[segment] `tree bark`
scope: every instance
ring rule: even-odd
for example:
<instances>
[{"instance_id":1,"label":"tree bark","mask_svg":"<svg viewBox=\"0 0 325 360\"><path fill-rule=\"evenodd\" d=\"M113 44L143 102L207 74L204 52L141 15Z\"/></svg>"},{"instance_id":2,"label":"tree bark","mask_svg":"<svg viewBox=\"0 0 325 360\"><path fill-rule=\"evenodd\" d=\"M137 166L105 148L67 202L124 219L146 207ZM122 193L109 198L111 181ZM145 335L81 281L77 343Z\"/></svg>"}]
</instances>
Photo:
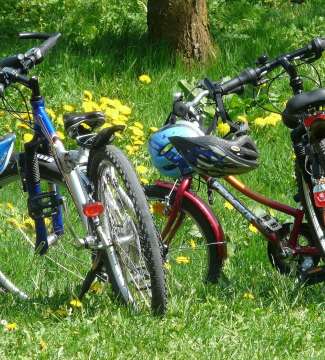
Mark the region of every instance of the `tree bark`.
<instances>
[{"instance_id":1,"label":"tree bark","mask_svg":"<svg viewBox=\"0 0 325 360\"><path fill-rule=\"evenodd\" d=\"M215 57L215 50L212 44L208 27L208 17L206 0L148 0L148 12L147 19L149 36L153 40L160 41L162 40L167 42L178 52L182 54L187 61L195 60L204 61L208 60L211 56Z\"/></svg>"}]
</instances>

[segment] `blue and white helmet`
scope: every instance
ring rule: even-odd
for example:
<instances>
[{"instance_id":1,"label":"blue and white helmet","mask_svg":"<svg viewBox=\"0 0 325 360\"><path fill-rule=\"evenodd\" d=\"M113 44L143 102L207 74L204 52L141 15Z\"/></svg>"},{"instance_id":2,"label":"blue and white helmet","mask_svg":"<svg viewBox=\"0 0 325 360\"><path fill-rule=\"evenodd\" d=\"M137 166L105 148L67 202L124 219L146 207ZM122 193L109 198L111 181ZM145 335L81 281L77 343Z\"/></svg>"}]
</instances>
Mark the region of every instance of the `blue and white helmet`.
<instances>
[{"instance_id":1,"label":"blue and white helmet","mask_svg":"<svg viewBox=\"0 0 325 360\"><path fill-rule=\"evenodd\" d=\"M174 136L187 137L195 137L204 136L203 131L199 128L199 124L195 122L191 122L182 120L179 120L173 124L169 124L163 127L149 137L148 148L153 164L163 175L175 178L190 174L194 171L171 143L169 138Z\"/></svg>"}]
</instances>

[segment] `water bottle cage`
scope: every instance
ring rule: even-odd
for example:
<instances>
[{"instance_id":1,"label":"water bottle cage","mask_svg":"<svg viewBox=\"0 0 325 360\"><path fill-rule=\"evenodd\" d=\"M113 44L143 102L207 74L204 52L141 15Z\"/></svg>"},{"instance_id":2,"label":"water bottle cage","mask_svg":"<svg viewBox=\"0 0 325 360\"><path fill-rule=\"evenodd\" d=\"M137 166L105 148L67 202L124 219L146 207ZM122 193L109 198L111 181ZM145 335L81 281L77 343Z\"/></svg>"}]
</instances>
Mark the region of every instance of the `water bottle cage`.
<instances>
[{"instance_id":1,"label":"water bottle cage","mask_svg":"<svg viewBox=\"0 0 325 360\"><path fill-rule=\"evenodd\" d=\"M30 217L34 219L50 217L53 215L57 214L59 210L59 206L63 204L62 198L58 198L57 193L53 191L51 192L47 192L36 195L28 199L28 210Z\"/></svg>"}]
</instances>

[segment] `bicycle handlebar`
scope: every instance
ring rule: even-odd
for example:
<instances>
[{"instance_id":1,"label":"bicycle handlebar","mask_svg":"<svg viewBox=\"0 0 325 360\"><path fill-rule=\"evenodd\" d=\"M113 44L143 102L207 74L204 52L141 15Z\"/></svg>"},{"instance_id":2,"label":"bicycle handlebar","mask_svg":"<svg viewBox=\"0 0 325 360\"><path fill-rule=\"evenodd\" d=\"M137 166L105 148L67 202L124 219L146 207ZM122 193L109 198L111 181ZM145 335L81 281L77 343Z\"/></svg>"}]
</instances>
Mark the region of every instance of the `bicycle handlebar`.
<instances>
[{"instance_id":1,"label":"bicycle handlebar","mask_svg":"<svg viewBox=\"0 0 325 360\"><path fill-rule=\"evenodd\" d=\"M223 95L229 94L236 88L249 84L257 85L257 83L263 75L271 71L275 68L282 65L284 60L291 62L293 60L304 59L308 59L311 61L313 61L320 57L322 53L325 49L325 38L319 38L319 37L312 40L307 46L294 51L290 53L286 54L280 56L274 60L267 62L261 66L254 68L249 68L245 70L236 77L222 84L218 84L221 91Z\"/></svg>"},{"instance_id":2,"label":"bicycle handlebar","mask_svg":"<svg viewBox=\"0 0 325 360\"><path fill-rule=\"evenodd\" d=\"M31 68L40 63L51 48L54 47L57 41L61 35L60 33L37 33L25 32L19 34L19 38L24 39L36 39L45 40L40 46L29 49L25 54L20 54L8 57L0 60L0 95L2 95L5 88L9 86L13 82L19 82L25 85L27 84L26 79L22 74L26 74Z\"/></svg>"}]
</instances>

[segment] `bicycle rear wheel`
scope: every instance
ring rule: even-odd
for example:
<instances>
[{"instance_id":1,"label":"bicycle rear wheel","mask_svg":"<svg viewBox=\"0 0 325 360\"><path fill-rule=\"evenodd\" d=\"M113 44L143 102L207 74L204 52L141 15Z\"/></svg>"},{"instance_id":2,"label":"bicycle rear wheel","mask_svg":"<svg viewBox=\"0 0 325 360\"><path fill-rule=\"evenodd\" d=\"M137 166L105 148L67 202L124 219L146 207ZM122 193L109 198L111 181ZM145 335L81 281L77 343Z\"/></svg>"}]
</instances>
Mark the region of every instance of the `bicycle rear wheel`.
<instances>
[{"instance_id":1,"label":"bicycle rear wheel","mask_svg":"<svg viewBox=\"0 0 325 360\"><path fill-rule=\"evenodd\" d=\"M194 204L185 197L182 202L181 210L179 215L184 216L182 224L174 236L169 244L164 243L165 259L165 267L168 271L168 279L169 291L172 293L178 292L180 288L188 287L193 288L199 288L204 284L217 282L221 273L223 263L223 259L218 252L218 248L213 230L210 223L202 214ZM168 211L172 208L176 193L177 192L154 185L145 187L145 192L155 219L155 224L161 233L168 219ZM166 199L169 199L169 205Z\"/></svg>"},{"instance_id":2,"label":"bicycle rear wheel","mask_svg":"<svg viewBox=\"0 0 325 360\"><path fill-rule=\"evenodd\" d=\"M113 291L122 302L133 305L138 309L151 307L154 313L159 314L164 313L166 309L166 296L164 272L157 235L143 190L131 165L123 152L113 145L109 145L94 152L90 157L88 168L88 174L95 187L95 198L103 203L105 210L101 218L105 233L110 235L112 240L111 257L104 257L104 264L109 276ZM119 279L119 269L121 269L125 281Z\"/></svg>"}]
</instances>

